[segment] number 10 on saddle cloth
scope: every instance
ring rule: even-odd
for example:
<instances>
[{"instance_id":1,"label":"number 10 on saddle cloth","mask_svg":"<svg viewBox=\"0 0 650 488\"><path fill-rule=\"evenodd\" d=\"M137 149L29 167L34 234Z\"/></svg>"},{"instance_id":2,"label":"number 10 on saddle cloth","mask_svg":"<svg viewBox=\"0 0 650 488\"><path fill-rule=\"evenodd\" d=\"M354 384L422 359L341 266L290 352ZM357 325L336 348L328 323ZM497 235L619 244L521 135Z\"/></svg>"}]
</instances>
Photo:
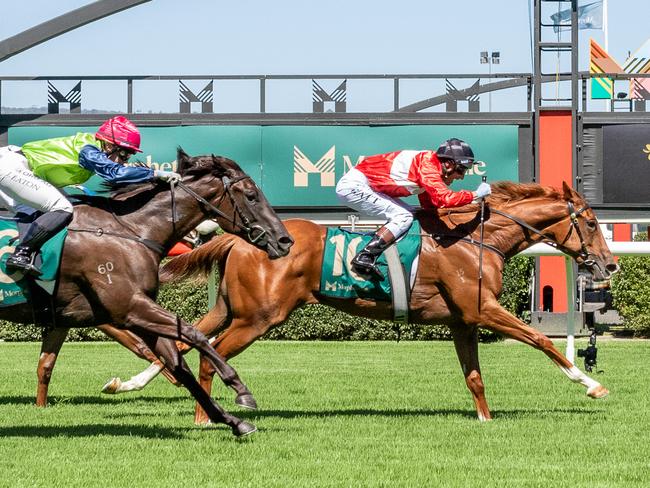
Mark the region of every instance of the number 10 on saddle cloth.
<instances>
[{"instance_id":1,"label":"number 10 on saddle cloth","mask_svg":"<svg viewBox=\"0 0 650 488\"><path fill-rule=\"evenodd\" d=\"M391 301L392 290L390 280L378 281L365 280L351 269L351 260L371 239L371 235L346 231L340 228L328 228L325 244L320 286L320 293L327 296L338 298L360 298L384 301ZM401 262L412 285L417 267L417 260L421 244L421 229L419 224L416 220L408 231L396 244ZM388 277L387 262L384 253L378 258L378 265L384 274Z\"/></svg>"}]
</instances>

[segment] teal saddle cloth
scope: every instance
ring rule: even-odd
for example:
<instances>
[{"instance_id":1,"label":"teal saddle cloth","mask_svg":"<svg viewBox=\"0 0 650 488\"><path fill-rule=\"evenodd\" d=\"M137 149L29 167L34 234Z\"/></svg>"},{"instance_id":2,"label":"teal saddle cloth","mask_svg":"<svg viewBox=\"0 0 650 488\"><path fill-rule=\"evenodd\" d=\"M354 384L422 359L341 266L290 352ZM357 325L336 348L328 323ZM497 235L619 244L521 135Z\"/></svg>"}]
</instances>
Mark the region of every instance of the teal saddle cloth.
<instances>
[{"instance_id":1,"label":"teal saddle cloth","mask_svg":"<svg viewBox=\"0 0 650 488\"><path fill-rule=\"evenodd\" d=\"M0 219L0 307L6 307L28 302L31 293L29 288L35 283L51 295L54 291L64 243L68 229L64 229L44 244L38 257L36 263L44 273L36 280L24 277L23 273L17 272L9 273L6 268L6 260L13 252L19 242L19 227L26 227L27 223L23 224L14 220Z\"/></svg>"},{"instance_id":2,"label":"teal saddle cloth","mask_svg":"<svg viewBox=\"0 0 650 488\"><path fill-rule=\"evenodd\" d=\"M337 298L359 298L383 301L391 301L392 291L388 274L388 266L383 253L379 258L377 264L379 268L386 277L385 281L366 280L352 271L350 261L372 238L372 234L362 234L351 232L338 228L328 228L325 244L319 294ZM401 262L405 270L405 276L410 276L413 264L419 253L421 245L421 228L417 219L407 233L396 242Z\"/></svg>"}]
</instances>

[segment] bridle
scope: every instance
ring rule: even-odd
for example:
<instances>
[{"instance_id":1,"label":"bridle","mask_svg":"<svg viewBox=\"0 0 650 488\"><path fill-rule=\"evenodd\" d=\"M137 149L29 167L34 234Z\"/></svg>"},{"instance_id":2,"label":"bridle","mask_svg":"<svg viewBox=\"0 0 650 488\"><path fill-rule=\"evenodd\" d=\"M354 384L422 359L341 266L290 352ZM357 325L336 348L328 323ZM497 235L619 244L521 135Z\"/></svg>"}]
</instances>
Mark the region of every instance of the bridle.
<instances>
[{"instance_id":1,"label":"bridle","mask_svg":"<svg viewBox=\"0 0 650 488\"><path fill-rule=\"evenodd\" d=\"M230 198L230 202L233 208L233 216L227 215L214 205L181 182L173 182L170 184L172 208L172 224L175 230L178 219L176 209L175 191L177 187L183 190L207 208L214 215L224 218L234 226L238 227L247 233L248 238L251 243L255 244L266 236L266 231L260 225L251 225L250 221L237 205L231 189L232 185L245 179L250 179L249 175L242 175L232 179L225 176L221 178L224 187L224 191L217 203L218 206L226 195ZM74 232L91 233L98 237L109 236L135 241L147 247L160 255L164 255L165 250L164 247L155 241L137 236L137 233L133 232L133 235L118 233L100 228L91 229L71 228L67 230ZM121 226L125 227L125 224L118 219L112 214L115 219ZM241 223L236 222L238 216Z\"/></svg>"},{"instance_id":2,"label":"bridle","mask_svg":"<svg viewBox=\"0 0 650 488\"><path fill-rule=\"evenodd\" d=\"M175 192L177 187L183 190L208 209L214 216L218 216L223 218L246 233L250 243L255 244L266 236L266 230L260 226L255 224L251 225L251 221L242 211L237 204L232 191L232 186L240 181L252 178L247 175L241 175L232 179L226 176L221 177L224 191L215 206L180 181L171 183L170 186L172 198L172 222L175 227L177 220ZM219 209L218 206L227 195L229 197L231 205L233 209L233 215L229 216ZM241 223L237 222L238 216Z\"/></svg>"},{"instance_id":3,"label":"bridle","mask_svg":"<svg viewBox=\"0 0 650 488\"><path fill-rule=\"evenodd\" d=\"M509 219L524 228L542 237L542 241L568 255L575 259L580 258L585 266L591 267L595 264L595 260L589 258L590 254L585 242L583 235L578 222L578 217L589 208L587 205L576 211L572 201L567 201L568 216L571 222L566 235L563 240L559 242L553 238L516 217L496 209L490 209L490 212L500 215ZM575 251L564 246L570 237L574 229L580 240L581 247L581 251Z\"/></svg>"}]
</instances>

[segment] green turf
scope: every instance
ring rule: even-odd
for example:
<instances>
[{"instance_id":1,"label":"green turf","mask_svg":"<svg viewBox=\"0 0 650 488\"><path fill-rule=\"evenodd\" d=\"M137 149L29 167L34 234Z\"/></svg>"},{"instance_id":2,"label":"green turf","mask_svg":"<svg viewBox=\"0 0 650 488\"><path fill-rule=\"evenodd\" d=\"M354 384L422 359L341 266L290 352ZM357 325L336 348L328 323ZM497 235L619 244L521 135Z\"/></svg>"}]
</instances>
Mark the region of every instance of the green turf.
<instances>
[{"instance_id":1,"label":"green turf","mask_svg":"<svg viewBox=\"0 0 650 488\"><path fill-rule=\"evenodd\" d=\"M231 486L270 487L436 487L440 486L499 487L621 487L648 486L650 480L649 341L600 341L599 364L606 372L594 376L613 392L604 400L590 400L582 387L571 383L543 354L526 346L510 342L480 345L484 379L494 422L479 423L450 342L387 343L368 342L322 343L260 342L232 362L255 394L261 409L258 413L236 410L231 393L219 389L220 402L228 409L255 423L260 431L243 440L235 440L225 427L198 428L192 424L193 404L187 393L158 378L149 388L130 396L106 397L98 393L104 381L114 374L127 378L145 364L112 343L66 343L52 381L50 408L40 410L33 405L38 344L0 343L0 486L220 487Z\"/></svg>"}]
</instances>

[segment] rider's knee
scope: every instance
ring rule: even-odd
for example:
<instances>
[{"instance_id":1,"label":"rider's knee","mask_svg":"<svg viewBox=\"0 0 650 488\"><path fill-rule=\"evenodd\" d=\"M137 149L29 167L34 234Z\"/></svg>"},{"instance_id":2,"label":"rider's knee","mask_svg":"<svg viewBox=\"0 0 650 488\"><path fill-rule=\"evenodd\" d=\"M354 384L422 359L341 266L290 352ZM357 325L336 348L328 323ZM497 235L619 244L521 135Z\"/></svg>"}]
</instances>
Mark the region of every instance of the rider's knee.
<instances>
[{"instance_id":1,"label":"rider's knee","mask_svg":"<svg viewBox=\"0 0 650 488\"><path fill-rule=\"evenodd\" d=\"M73 206L71 202L66 198L62 195L52 200L48 206L48 211L61 211L66 212L72 214L73 212Z\"/></svg>"},{"instance_id":2,"label":"rider's knee","mask_svg":"<svg viewBox=\"0 0 650 488\"><path fill-rule=\"evenodd\" d=\"M404 212L396 215L390 219L386 226L392 233L396 238L399 237L407 232L411 226L413 222L413 215L409 212Z\"/></svg>"}]
</instances>

